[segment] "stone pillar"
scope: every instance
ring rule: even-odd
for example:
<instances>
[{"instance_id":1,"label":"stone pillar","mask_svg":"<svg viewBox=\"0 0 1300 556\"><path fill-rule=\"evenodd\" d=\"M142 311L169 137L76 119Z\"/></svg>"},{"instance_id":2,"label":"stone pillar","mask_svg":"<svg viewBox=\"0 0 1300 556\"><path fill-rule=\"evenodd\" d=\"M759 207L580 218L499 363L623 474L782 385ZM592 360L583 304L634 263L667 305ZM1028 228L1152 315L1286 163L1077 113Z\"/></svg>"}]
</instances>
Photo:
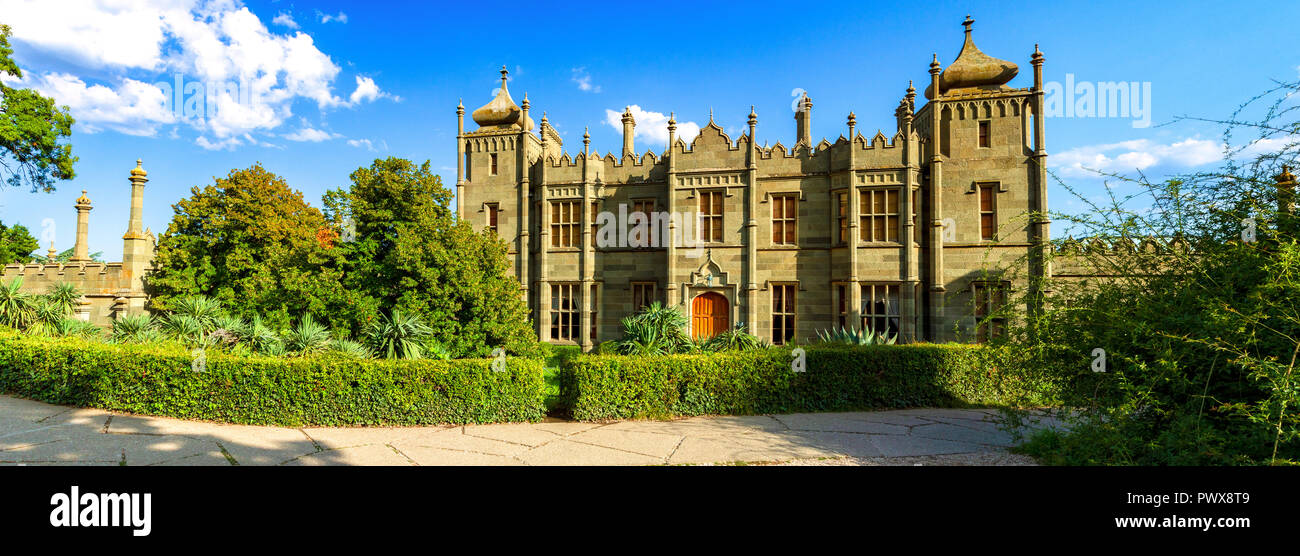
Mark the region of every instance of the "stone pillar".
<instances>
[{"instance_id":1,"label":"stone pillar","mask_svg":"<svg viewBox=\"0 0 1300 556\"><path fill-rule=\"evenodd\" d=\"M679 307L678 286L676 269L677 261L677 231L682 228L676 202L677 195L675 154L676 132L677 127L674 114L670 112L670 117L667 123L668 127L668 145L664 155L667 159L666 181L667 203L667 210L670 215L668 241L666 255L665 306L670 307ZM689 229L698 231L698 225L691 225Z\"/></svg>"},{"instance_id":2,"label":"stone pillar","mask_svg":"<svg viewBox=\"0 0 1300 556\"><path fill-rule=\"evenodd\" d=\"M77 212L77 218L76 239L74 247L74 251L71 260L73 262L85 262L90 260L88 253L88 217L89 213L92 208L90 199L86 195L87 191L82 189L82 194L76 201L75 208Z\"/></svg>"},{"instance_id":3,"label":"stone pillar","mask_svg":"<svg viewBox=\"0 0 1300 556\"><path fill-rule=\"evenodd\" d=\"M929 207L931 215L930 238L929 244L930 254L931 303L929 319L929 341L942 341L944 332L945 298L946 287L943 268L943 248L944 226L942 219L942 139L942 105L939 101L940 95L940 66L936 53L929 69L932 79L931 88L933 96L930 109L932 137L931 146L931 173L929 183Z\"/></svg>"},{"instance_id":4,"label":"stone pillar","mask_svg":"<svg viewBox=\"0 0 1300 556\"><path fill-rule=\"evenodd\" d=\"M849 169L846 176L847 180L845 198L847 204L848 232L847 244L849 264L848 283L846 287L847 301L847 326L854 328L860 328L862 303L859 269L860 216L860 195L857 185L856 155L858 147L856 140L856 116L851 112L848 119L850 131L849 154ZM838 234L838 229L834 232Z\"/></svg>"},{"instance_id":5,"label":"stone pillar","mask_svg":"<svg viewBox=\"0 0 1300 556\"><path fill-rule=\"evenodd\" d=\"M594 274L594 238L591 233L592 224L594 216L591 211L591 203L593 199L593 177L591 171L590 139L589 130L584 130L583 142L582 191L583 195L580 208L581 252L580 270L581 288L578 294L580 300L579 331L580 344L584 352L592 348L590 333L591 324L590 317L592 302L590 292Z\"/></svg>"},{"instance_id":6,"label":"stone pillar","mask_svg":"<svg viewBox=\"0 0 1300 556\"><path fill-rule=\"evenodd\" d=\"M458 102L457 111L456 109L458 127L457 138L457 171L456 192L457 214L458 219L464 218L465 156L464 125L464 119L465 109L462 102Z\"/></svg>"},{"instance_id":7,"label":"stone pillar","mask_svg":"<svg viewBox=\"0 0 1300 556\"><path fill-rule=\"evenodd\" d=\"M748 120L749 136L747 158L747 181L745 193L746 207L745 213L746 219L745 257L746 261L745 291L746 321L749 333L760 337L758 320L759 292L757 267L758 217L758 183L756 133L757 116L752 104Z\"/></svg>"},{"instance_id":8,"label":"stone pillar","mask_svg":"<svg viewBox=\"0 0 1300 556\"><path fill-rule=\"evenodd\" d=\"M1034 70L1034 83L1032 103L1034 118L1034 173L1032 177L1033 187L1031 192L1030 209L1034 214L1030 231L1030 290L1027 310L1033 315L1041 313L1043 301L1042 282L1051 277L1051 264L1048 251L1050 247L1050 221L1047 215L1047 153L1045 147L1045 138L1043 68L1044 57L1036 44L1031 60Z\"/></svg>"},{"instance_id":9,"label":"stone pillar","mask_svg":"<svg viewBox=\"0 0 1300 556\"><path fill-rule=\"evenodd\" d=\"M627 106L622 116L623 132L623 157L631 156L635 156L634 137L635 120L630 110L630 106Z\"/></svg>"},{"instance_id":10,"label":"stone pillar","mask_svg":"<svg viewBox=\"0 0 1300 556\"><path fill-rule=\"evenodd\" d=\"M521 130L516 151L517 163L518 189L517 232L519 238L517 244L519 270L518 275L525 300L531 282L529 260L529 254L531 250L530 232L531 226L530 217L531 193L529 155L531 134L528 115L530 103L525 92L520 120Z\"/></svg>"},{"instance_id":11,"label":"stone pillar","mask_svg":"<svg viewBox=\"0 0 1300 556\"><path fill-rule=\"evenodd\" d=\"M902 274L903 284L900 290L900 341L912 342L917 340L915 327L917 311L916 294L916 285L919 280L916 261L918 253L915 238L915 228L913 213L918 211L912 197L917 188L916 176L919 159L919 143L913 131L913 107L915 90L910 81L907 93L900 106L900 112L902 123L900 130L903 134L906 166L903 190L901 196L903 219L903 228L900 239L903 243Z\"/></svg>"},{"instance_id":12,"label":"stone pillar","mask_svg":"<svg viewBox=\"0 0 1300 556\"><path fill-rule=\"evenodd\" d=\"M799 110L795 112L796 128L796 142L802 142L811 148L811 114L812 102L805 92L799 104Z\"/></svg>"},{"instance_id":13,"label":"stone pillar","mask_svg":"<svg viewBox=\"0 0 1300 556\"><path fill-rule=\"evenodd\" d=\"M130 216L127 230L123 237L124 242L122 267L124 281L121 286L131 292L143 292L143 275L152 260L152 243L143 228L142 216L144 187L148 181L146 172L142 167L142 161L137 159L137 167L130 171L131 195Z\"/></svg>"}]
</instances>

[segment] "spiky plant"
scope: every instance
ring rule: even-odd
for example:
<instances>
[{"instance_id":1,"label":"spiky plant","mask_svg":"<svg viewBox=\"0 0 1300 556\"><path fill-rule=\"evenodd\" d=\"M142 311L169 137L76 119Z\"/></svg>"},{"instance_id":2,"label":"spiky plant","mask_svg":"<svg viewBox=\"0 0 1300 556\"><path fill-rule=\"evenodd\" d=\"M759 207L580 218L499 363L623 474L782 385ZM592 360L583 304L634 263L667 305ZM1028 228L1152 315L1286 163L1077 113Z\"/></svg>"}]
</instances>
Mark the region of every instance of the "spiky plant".
<instances>
[{"instance_id":1,"label":"spiky plant","mask_svg":"<svg viewBox=\"0 0 1300 556\"><path fill-rule=\"evenodd\" d=\"M74 318L64 318L57 322L52 327L53 335L64 337L78 337L88 339L99 339L103 337L102 329L99 327L89 322Z\"/></svg>"},{"instance_id":2,"label":"spiky plant","mask_svg":"<svg viewBox=\"0 0 1300 556\"><path fill-rule=\"evenodd\" d=\"M361 359L368 359L373 357L373 352L365 345L359 342L348 339L335 339L330 342L330 352L350 358Z\"/></svg>"},{"instance_id":3,"label":"spiky plant","mask_svg":"<svg viewBox=\"0 0 1300 556\"><path fill-rule=\"evenodd\" d=\"M70 315L74 313L82 293L75 285L67 282L58 282L50 286L44 295L46 300L65 315Z\"/></svg>"},{"instance_id":4,"label":"spiky plant","mask_svg":"<svg viewBox=\"0 0 1300 556\"><path fill-rule=\"evenodd\" d=\"M223 313L216 316L213 321L213 329L210 335L216 339L219 345L232 346L238 344L246 339L248 330L247 323L241 318L236 316Z\"/></svg>"},{"instance_id":5,"label":"spiky plant","mask_svg":"<svg viewBox=\"0 0 1300 556\"><path fill-rule=\"evenodd\" d=\"M869 328L860 331L855 328L840 328L818 331L818 343L825 344L858 345L892 345L896 343L897 335L891 336L884 333L877 334Z\"/></svg>"},{"instance_id":6,"label":"spiky plant","mask_svg":"<svg viewBox=\"0 0 1300 556\"><path fill-rule=\"evenodd\" d=\"M206 340L205 328L203 322L197 317L191 314L180 314L174 313L161 320L161 331L167 336L190 346L197 346L205 344Z\"/></svg>"},{"instance_id":7,"label":"spiky plant","mask_svg":"<svg viewBox=\"0 0 1300 556\"><path fill-rule=\"evenodd\" d=\"M120 315L113 322L110 340L115 343L141 343L158 339L161 335L157 329L155 320L150 314L144 313Z\"/></svg>"},{"instance_id":8,"label":"spiky plant","mask_svg":"<svg viewBox=\"0 0 1300 556\"><path fill-rule=\"evenodd\" d=\"M264 324L260 316L255 314L247 326L247 336L245 341L255 352L267 355L279 355L285 352L282 340L274 330Z\"/></svg>"},{"instance_id":9,"label":"spiky plant","mask_svg":"<svg viewBox=\"0 0 1300 556\"><path fill-rule=\"evenodd\" d=\"M732 328L718 334L703 343L702 348L707 351L717 352L724 351L741 351L768 347L770 344L764 340L747 332L743 323L738 323Z\"/></svg>"},{"instance_id":10,"label":"spiky plant","mask_svg":"<svg viewBox=\"0 0 1300 556\"><path fill-rule=\"evenodd\" d=\"M37 295L30 299L31 316L26 332L36 335L47 336L57 334L57 326L60 321L72 315L70 312L65 312L62 307L45 295Z\"/></svg>"},{"instance_id":11,"label":"spiky plant","mask_svg":"<svg viewBox=\"0 0 1300 556\"><path fill-rule=\"evenodd\" d=\"M423 344L434 332L417 315L404 313L395 307L388 316L381 314L369 325L368 334L371 347L383 357L390 359L419 359L423 357Z\"/></svg>"},{"instance_id":12,"label":"spiky plant","mask_svg":"<svg viewBox=\"0 0 1300 556\"><path fill-rule=\"evenodd\" d=\"M680 311L655 302L636 314L621 320L624 330L624 337L619 341L617 349L620 353L629 354L658 355L676 353L687 353L695 351L699 348L685 331L688 320Z\"/></svg>"},{"instance_id":13,"label":"spiky plant","mask_svg":"<svg viewBox=\"0 0 1300 556\"><path fill-rule=\"evenodd\" d=\"M327 349L330 343L330 333L327 326L314 320L310 314L304 314L297 326L288 331L284 337L286 349L291 352L303 355L321 352Z\"/></svg>"},{"instance_id":14,"label":"spiky plant","mask_svg":"<svg viewBox=\"0 0 1300 556\"><path fill-rule=\"evenodd\" d=\"M215 330L216 320L223 312L220 303L216 300L206 296L199 295L186 297L176 300L171 315L180 315L187 316L195 320L201 327L204 333Z\"/></svg>"},{"instance_id":15,"label":"spiky plant","mask_svg":"<svg viewBox=\"0 0 1300 556\"><path fill-rule=\"evenodd\" d=\"M32 294L21 291L22 279L20 275L7 284L0 284L0 325L18 329L26 328L30 323L33 317L31 304Z\"/></svg>"}]
</instances>

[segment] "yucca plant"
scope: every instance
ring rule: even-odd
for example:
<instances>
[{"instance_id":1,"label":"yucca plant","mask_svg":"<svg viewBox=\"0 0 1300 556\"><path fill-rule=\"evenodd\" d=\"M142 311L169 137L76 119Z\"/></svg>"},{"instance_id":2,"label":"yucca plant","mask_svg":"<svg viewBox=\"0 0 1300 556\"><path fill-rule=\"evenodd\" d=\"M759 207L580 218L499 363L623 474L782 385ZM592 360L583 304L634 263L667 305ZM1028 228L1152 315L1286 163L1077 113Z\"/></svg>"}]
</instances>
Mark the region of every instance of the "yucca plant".
<instances>
[{"instance_id":1,"label":"yucca plant","mask_svg":"<svg viewBox=\"0 0 1300 556\"><path fill-rule=\"evenodd\" d=\"M389 359L419 359L424 356L423 347L428 338L434 332L416 315L404 313L395 307L388 316L381 314L368 327L368 335L371 347L380 355Z\"/></svg>"},{"instance_id":2,"label":"yucca plant","mask_svg":"<svg viewBox=\"0 0 1300 556\"><path fill-rule=\"evenodd\" d=\"M628 354L657 355L698 351L698 346L685 331L688 321L686 316L676 309L663 306L658 302L654 302L639 313L621 320L624 330L624 335L615 348L621 353Z\"/></svg>"},{"instance_id":3,"label":"yucca plant","mask_svg":"<svg viewBox=\"0 0 1300 556\"><path fill-rule=\"evenodd\" d=\"M213 321L213 329L210 335L217 340L218 345L233 346L246 339L247 333L247 325L241 317L223 313L216 316Z\"/></svg>"},{"instance_id":4,"label":"yucca plant","mask_svg":"<svg viewBox=\"0 0 1300 556\"><path fill-rule=\"evenodd\" d=\"M216 328L216 319L223 314L220 302L210 297L199 295L181 298L175 301L171 315L183 315L191 318L199 324L204 333L210 332Z\"/></svg>"},{"instance_id":5,"label":"yucca plant","mask_svg":"<svg viewBox=\"0 0 1300 556\"><path fill-rule=\"evenodd\" d=\"M18 329L26 328L30 324L32 317L31 294L21 291L22 278L20 275L7 284L0 285L0 325Z\"/></svg>"},{"instance_id":6,"label":"yucca plant","mask_svg":"<svg viewBox=\"0 0 1300 556\"><path fill-rule=\"evenodd\" d=\"M285 351L283 342L277 333L263 323L260 315L254 315L246 327L247 335L245 341L255 352L267 355L282 355Z\"/></svg>"},{"instance_id":7,"label":"yucca plant","mask_svg":"<svg viewBox=\"0 0 1300 556\"><path fill-rule=\"evenodd\" d=\"M44 296L46 300L63 314L70 315L74 313L78 304L78 300L82 297L82 292L73 284L66 282L58 282L50 286Z\"/></svg>"},{"instance_id":8,"label":"yucca plant","mask_svg":"<svg viewBox=\"0 0 1300 556\"><path fill-rule=\"evenodd\" d=\"M896 343L897 335L890 336L884 333L877 334L869 328L860 331L855 328L840 328L818 331L818 343L825 344L860 345L892 345Z\"/></svg>"},{"instance_id":9,"label":"yucca plant","mask_svg":"<svg viewBox=\"0 0 1300 556\"><path fill-rule=\"evenodd\" d=\"M71 316L70 311L66 312L57 302L44 295L30 297L30 318L26 332L36 335L47 336L57 334L57 326L60 321Z\"/></svg>"},{"instance_id":10,"label":"yucca plant","mask_svg":"<svg viewBox=\"0 0 1300 556\"><path fill-rule=\"evenodd\" d=\"M716 335L705 342L702 346L703 350L717 352L722 351L740 351L763 348L771 345L767 342L747 332L743 323L737 323L735 327Z\"/></svg>"},{"instance_id":11,"label":"yucca plant","mask_svg":"<svg viewBox=\"0 0 1300 556\"><path fill-rule=\"evenodd\" d=\"M128 314L119 316L114 320L109 340L116 343L143 343L157 340L162 337L155 320L150 314L144 313Z\"/></svg>"},{"instance_id":12,"label":"yucca plant","mask_svg":"<svg viewBox=\"0 0 1300 556\"><path fill-rule=\"evenodd\" d=\"M321 352L327 349L330 344L330 333L328 327L314 320L310 314L304 314L297 326L288 331L284 337L286 350L294 353L303 355Z\"/></svg>"},{"instance_id":13,"label":"yucca plant","mask_svg":"<svg viewBox=\"0 0 1300 556\"><path fill-rule=\"evenodd\" d=\"M74 318L65 318L53 324L52 329L53 335L65 337L78 337L88 339L97 339L102 338L102 330L97 326L89 322Z\"/></svg>"},{"instance_id":14,"label":"yucca plant","mask_svg":"<svg viewBox=\"0 0 1300 556\"><path fill-rule=\"evenodd\" d=\"M345 357L359 359L368 359L373 357L373 352L365 345L359 342L348 339L341 338L332 340L329 347L331 353L341 355Z\"/></svg>"},{"instance_id":15,"label":"yucca plant","mask_svg":"<svg viewBox=\"0 0 1300 556\"><path fill-rule=\"evenodd\" d=\"M173 313L162 319L160 330L167 336L190 346L197 346L205 344L206 340L205 328L202 320L194 315Z\"/></svg>"}]
</instances>

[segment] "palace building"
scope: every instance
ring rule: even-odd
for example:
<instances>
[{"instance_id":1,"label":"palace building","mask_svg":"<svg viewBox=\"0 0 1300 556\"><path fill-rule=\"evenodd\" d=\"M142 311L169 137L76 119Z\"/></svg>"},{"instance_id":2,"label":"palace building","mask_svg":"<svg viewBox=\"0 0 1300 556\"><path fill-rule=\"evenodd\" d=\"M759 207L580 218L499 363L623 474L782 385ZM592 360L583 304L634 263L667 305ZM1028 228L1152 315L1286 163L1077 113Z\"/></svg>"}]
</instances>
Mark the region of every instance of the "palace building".
<instances>
[{"instance_id":1,"label":"palace building","mask_svg":"<svg viewBox=\"0 0 1300 556\"><path fill-rule=\"evenodd\" d=\"M689 143L677 135L675 119L669 118L666 152L634 152L634 116L624 112L622 150L599 155L585 133L581 151L571 156L545 116L535 126L527 97L517 106L508 92L504 67L499 95L470 115L479 128L466 131L464 106L458 106L457 211L477 229L493 229L509 246L512 268L526 294L541 340L589 348L620 336L620 319L657 300L688 315L692 334L699 339L741 324L753 334L777 344L809 341L824 329L847 326L897 334L902 341L974 340L997 332L997 324L981 318L1013 288L1032 287L1025 277L1050 272L1042 253L1048 237L1042 53L1034 48L1032 88L1009 88L1018 65L983 54L973 41L970 16L966 17L963 49L945 69L935 55L921 103L910 83L895 110L896 130L863 134L848 113L845 133L832 141L811 137L812 100L804 95L795 114L795 135L789 147L778 139L769 147L752 108L746 131L733 140L712 118ZM628 227L647 226L672 241L623 242ZM610 242L606 227L612 219L619 241ZM1011 265L1020 268L1005 278L995 270Z\"/></svg>"}]
</instances>

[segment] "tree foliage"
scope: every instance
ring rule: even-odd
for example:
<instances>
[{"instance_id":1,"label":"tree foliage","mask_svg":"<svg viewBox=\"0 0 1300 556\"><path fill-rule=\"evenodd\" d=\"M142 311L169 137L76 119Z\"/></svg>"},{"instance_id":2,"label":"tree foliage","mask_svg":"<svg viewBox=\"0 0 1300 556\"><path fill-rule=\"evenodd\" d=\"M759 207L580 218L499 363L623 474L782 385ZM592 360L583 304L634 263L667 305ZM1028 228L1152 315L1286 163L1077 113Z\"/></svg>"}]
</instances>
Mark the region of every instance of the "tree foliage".
<instances>
[{"instance_id":1,"label":"tree foliage","mask_svg":"<svg viewBox=\"0 0 1300 556\"><path fill-rule=\"evenodd\" d=\"M0 221L0 265L15 263L25 263L33 259L33 251L39 248L39 243L30 233L27 228L19 224L7 227Z\"/></svg>"},{"instance_id":2,"label":"tree foliage","mask_svg":"<svg viewBox=\"0 0 1300 556\"><path fill-rule=\"evenodd\" d=\"M32 89L10 87L0 80L0 178L14 188L29 184L32 192L40 191L49 192L54 191L56 181L72 179L75 175L73 166L77 159L72 153L71 145L60 141L69 137L74 121L67 106L57 107L53 99L41 95ZM13 51L8 40L11 34L10 26L0 24L0 74L22 79L22 73L12 57Z\"/></svg>"},{"instance_id":3,"label":"tree foliage","mask_svg":"<svg viewBox=\"0 0 1300 556\"><path fill-rule=\"evenodd\" d=\"M290 188L284 180L258 164L244 170L234 170L211 186L191 188L191 196L172 206L175 213L165 233L160 236L155 261L155 271L149 280L155 308L170 310L177 300L198 295L210 296L236 314L248 317L259 315L276 328L285 326L303 314L315 314L334 326L352 327L353 321L375 307L360 296L354 296L340 287L341 272L336 255L318 244L315 236L326 224L321 212L307 203L300 192Z\"/></svg>"}]
</instances>

